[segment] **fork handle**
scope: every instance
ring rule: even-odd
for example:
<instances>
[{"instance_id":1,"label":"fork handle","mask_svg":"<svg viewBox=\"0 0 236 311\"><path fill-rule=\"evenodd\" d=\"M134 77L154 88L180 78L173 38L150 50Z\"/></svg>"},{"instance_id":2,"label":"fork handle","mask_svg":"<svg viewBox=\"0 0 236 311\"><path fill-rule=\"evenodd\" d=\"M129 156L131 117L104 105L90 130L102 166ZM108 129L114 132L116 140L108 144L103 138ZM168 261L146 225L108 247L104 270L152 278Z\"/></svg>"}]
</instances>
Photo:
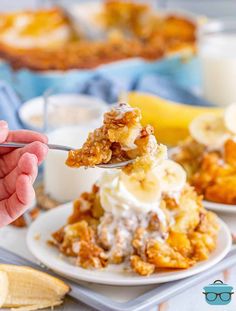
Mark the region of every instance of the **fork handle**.
<instances>
[{"instance_id":1,"label":"fork handle","mask_svg":"<svg viewBox=\"0 0 236 311\"><path fill-rule=\"evenodd\" d=\"M30 144L29 143L25 143L9 142L5 142L7 143L2 143L1 142L0 147L11 148L21 148L26 146ZM55 144L47 144L48 148L53 150L68 151L75 149L68 146L59 145Z\"/></svg>"}]
</instances>

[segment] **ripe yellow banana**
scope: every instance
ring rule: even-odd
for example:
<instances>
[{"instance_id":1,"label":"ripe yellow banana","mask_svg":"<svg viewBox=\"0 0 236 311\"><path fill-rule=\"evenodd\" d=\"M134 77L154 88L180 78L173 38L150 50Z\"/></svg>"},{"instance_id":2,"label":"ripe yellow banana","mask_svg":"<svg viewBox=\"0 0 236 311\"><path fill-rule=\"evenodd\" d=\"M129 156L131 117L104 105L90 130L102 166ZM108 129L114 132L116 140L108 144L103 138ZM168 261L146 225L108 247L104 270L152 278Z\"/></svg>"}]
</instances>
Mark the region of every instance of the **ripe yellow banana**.
<instances>
[{"instance_id":1,"label":"ripe yellow banana","mask_svg":"<svg viewBox=\"0 0 236 311\"><path fill-rule=\"evenodd\" d=\"M221 108L213 107L205 107L195 106L172 102L153 95L142 93L134 92L128 93L128 101L131 106L140 108L143 116L142 121L144 125L150 124L154 127L158 142L169 145L177 145L179 141L185 139L189 134L189 126L192 121L196 116L207 113L212 113L217 115L222 114L223 110Z\"/></svg>"},{"instance_id":2,"label":"ripe yellow banana","mask_svg":"<svg viewBox=\"0 0 236 311\"><path fill-rule=\"evenodd\" d=\"M21 266L0 264L0 299L1 307L6 308L15 308L19 311L28 311L51 307L61 304L65 295L69 292L69 287L62 281L46 273L27 267Z\"/></svg>"}]
</instances>

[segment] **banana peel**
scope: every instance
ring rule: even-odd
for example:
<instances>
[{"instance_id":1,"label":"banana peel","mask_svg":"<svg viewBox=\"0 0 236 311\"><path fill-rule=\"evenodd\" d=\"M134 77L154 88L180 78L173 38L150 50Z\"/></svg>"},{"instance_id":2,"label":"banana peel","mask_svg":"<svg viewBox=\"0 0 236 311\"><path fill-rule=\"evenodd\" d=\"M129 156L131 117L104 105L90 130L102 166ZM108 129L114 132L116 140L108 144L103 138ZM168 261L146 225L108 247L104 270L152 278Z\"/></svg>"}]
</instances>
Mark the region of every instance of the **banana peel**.
<instances>
[{"instance_id":1,"label":"banana peel","mask_svg":"<svg viewBox=\"0 0 236 311\"><path fill-rule=\"evenodd\" d=\"M38 310L59 305L62 303L65 296L69 291L69 286L62 281L48 274L29 267L21 266L0 264L0 307L5 308L13 308L13 310L24 311Z\"/></svg>"},{"instance_id":2,"label":"banana peel","mask_svg":"<svg viewBox=\"0 0 236 311\"><path fill-rule=\"evenodd\" d=\"M0 308L1 308L6 300L8 293L9 285L8 276L6 272L2 271L0 271Z\"/></svg>"},{"instance_id":3,"label":"banana peel","mask_svg":"<svg viewBox=\"0 0 236 311\"><path fill-rule=\"evenodd\" d=\"M217 115L222 114L223 110L222 108L214 107L207 107L188 105L169 101L154 95L143 93L136 92L132 92L128 94L128 101L131 106L140 108L142 113L142 121L143 125L151 124L154 128L156 137L158 142L172 146L174 146L189 136L189 126L192 120L197 116L207 113L212 113Z\"/></svg>"}]
</instances>

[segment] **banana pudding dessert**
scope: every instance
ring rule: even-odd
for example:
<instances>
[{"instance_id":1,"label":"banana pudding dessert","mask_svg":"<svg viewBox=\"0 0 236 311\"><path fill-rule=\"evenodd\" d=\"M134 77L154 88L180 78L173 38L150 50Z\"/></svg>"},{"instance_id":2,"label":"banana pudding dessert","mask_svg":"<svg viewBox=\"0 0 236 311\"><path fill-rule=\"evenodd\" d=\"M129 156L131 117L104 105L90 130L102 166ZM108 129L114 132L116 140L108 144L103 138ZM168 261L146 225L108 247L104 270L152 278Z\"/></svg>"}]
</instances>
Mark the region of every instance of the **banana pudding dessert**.
<instances>
[{"instance_id":1,"label":"banana pudding dessert","mask_svg":"<svg viewBox=\"0 0 236 311\"><path fill-rule=\"evenodd\" d=\"M206 260L216 246L219 227L215 214L207 211L202 207L201 198L186 182L186 173L180 164L168 159L166 146L157 143L151 126L141 126L141 115L139 109L130 107L126 104L120 104L105 114L103 126L90 134L87 140L80 150L70 152L67 162L71 167L92 166L102 163L116 162L126 159L135 159L122 169L106 170L90 192L83 193L73 204L73 211L63 227L56 232L52 234L52 243L66 256L75 258L75 264L86 269L102 269L111 265L120 265L122 270L133 272L143 276L147 276L161 269L187 269L202 260Z\"/></svg>"},{"instance_id":2,"label":"banana pudding dessert","mask_svg":"<svg viewBox=\"0 0 236 311\"><path fill-rule=\"evenodd\" d=\"M206 200L219 203L232 204L236 204L236 117L236 104L233 104L226 108L225 111L218 115L208 114L202 115L193 120L189 127L190 133L190 137L179 146L172 156L173 160L181 164L185 169L187 173L189 183L194 186L198 194L201 194Z\"/></svg>"}]
</instances>

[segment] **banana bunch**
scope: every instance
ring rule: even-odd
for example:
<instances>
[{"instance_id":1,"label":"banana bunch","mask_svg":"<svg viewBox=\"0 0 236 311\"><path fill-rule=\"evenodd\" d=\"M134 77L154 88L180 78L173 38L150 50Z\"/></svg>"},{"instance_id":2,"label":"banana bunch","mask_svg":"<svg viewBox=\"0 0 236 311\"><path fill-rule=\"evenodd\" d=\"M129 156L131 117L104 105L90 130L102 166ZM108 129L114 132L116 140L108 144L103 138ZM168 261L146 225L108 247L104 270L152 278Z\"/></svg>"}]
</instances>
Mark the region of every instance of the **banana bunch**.
<instances>
[{"instance_id":1,"label":"banana bunch","mask_svg":"<svg viewBox=\"0 0 236 311\"><path fill-rule=\"evenodd\" d=\"M153 95L146 94L144 93L132 92L128 94L128 101L131 106L140 108L142 113L142 121L144 125L150 124L154 127L158 142L172 146L177 145L180 141L185 139L189 134L189 126L193 119L202 114L210 113L214 115L218 115L222 114L223 109L214 107L205 107L195 106L177 103L166 100Z\"/></svg>"},{"instance_id":2,"label":"banana bunch","mask_svg":"<svg viewBox=\"0 0 236 311\"><path fill-rule=\"evenodd\" d=\"M46 308L50 308L61 304L65 295L69 292L69 287L62 281L46 273L33 269L29 267L21 266L0 264L0 308L12 308L12 310L25 311L37 310Z\"/></svg>"}]
</instances>

